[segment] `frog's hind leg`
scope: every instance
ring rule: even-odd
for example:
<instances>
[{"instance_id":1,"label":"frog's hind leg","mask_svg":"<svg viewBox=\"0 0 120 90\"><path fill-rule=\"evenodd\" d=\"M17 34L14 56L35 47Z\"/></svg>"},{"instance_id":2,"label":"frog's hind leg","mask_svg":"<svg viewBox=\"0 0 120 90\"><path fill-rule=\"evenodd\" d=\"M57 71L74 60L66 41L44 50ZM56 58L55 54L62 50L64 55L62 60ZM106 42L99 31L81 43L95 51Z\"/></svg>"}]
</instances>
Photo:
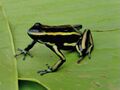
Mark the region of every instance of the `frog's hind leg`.
<instances>
[{"instance_id":1,"label":"frog's hind leg","mask_svg":"<svg viewBox=\"0 0 120 90\"><path fill-rule=\"evenodd\" d=\"M58 57L59 55L60 60L57 61L52 67L47 64L46 64L48 68L47 70L41 70L37 72L41 74L41 75L45 75L43 74L54 72L58 70L58 69L66 60L64 56L61 51L60 51L56 45L50 45L46 44L46 46L52 50Z\"/></svg>"},{"instance_id":2,"label":"frog's hind leg","mask_svg":"<svg viewBox=\"0 0 120 90\"><path fill-rule=\"evenodd\" d=\"M88 29L86 29L83 33L82 38L79 39L76 46L76 49L80 55L80 59L76 62L79 63L87 54L90 60L91 56L92 55L90 55L92 50L93 50L94 45L92 35L90 30Z\"/></svg>"},{"instance_id":3,"label":"frog's hind leg","mask_svg":"<svg viewBox=\"0 0 120 90\"><path fill-rule=\"evenodd\" d=\"M91 32L89 29L89 33L88 40L89 38L88 43L88 47L86 53L86 55L87 53L90 60L91 56L91 53L94 47L94 44Z\"/></svg>"}]
</instances>

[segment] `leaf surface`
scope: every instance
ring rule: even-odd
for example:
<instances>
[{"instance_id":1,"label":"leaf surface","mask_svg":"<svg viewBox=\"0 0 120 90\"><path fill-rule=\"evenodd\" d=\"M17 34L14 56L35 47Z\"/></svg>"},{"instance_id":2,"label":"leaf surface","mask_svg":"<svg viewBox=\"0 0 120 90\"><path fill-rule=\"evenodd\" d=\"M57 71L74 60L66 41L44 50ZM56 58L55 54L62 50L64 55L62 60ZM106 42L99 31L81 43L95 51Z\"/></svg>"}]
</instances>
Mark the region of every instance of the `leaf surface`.
<instances>
[{"instance_id":1,"label":"leaf surface","mask_svg":"<svg viewBox=\"0 0 120 90\"><path fill-rule=\"evenodd\" d=\"M11 39L12 39L9 26L7 21L3 13L4 12L1 6L0 7L0 90L18 90L18 79L17 72L16 63L15 59L13 55L14 55L12 43L13 43Z\"/></svg>"},{"instance_id":2,"label":"leaf surface","mask_svg":"<svg viewBox=\"0 0 120 90\"><path fill-rule=\"evenodd\" d=\"M95 45L95 49L92 53L92 57L90 61L87 57L79 64L76 64L77 59L79 59L79 58L75 52L74 53L64 52L64 53L66 57L67 61L57 72L41 76L36 73L38 70L45 69L45 64L47 63L51 65L52 65L57 61L58 57L51 51L43 45L37 44L35 46L30 52L35 56L32 58L27 57L27 61L22 61L22 57L21 55L18 59L17 57L18 67L18 71L19 79L35 81L41 84L47 88L53 90L72 90L76 89L76 90L80 89L85 90L119 90L120 88L120 78L119 80L120 72L119 74L120 67L119 69L120 64L119 60L120 58L119 54L120 46L119 42L120 34L120 25L119 27L120 19L120 10L119 12L120 4L119 6L120 2L119 0L103 0L99 1L95 0L90 1L88 0L57 0L57 2L54 0L38 0L21 1L15 0L2 0L4 6L12 28L12 33L14 36L14 40L16 48L25 48L31 41L31 40L27 35L26 33L29 28L36 22L40 22L44 24L52 25L69 24L83 24L84 28L90 28L92 32L94 40ZM96 30L105 31L107 32L95 32Z\"/></svg>"}]
</instances>

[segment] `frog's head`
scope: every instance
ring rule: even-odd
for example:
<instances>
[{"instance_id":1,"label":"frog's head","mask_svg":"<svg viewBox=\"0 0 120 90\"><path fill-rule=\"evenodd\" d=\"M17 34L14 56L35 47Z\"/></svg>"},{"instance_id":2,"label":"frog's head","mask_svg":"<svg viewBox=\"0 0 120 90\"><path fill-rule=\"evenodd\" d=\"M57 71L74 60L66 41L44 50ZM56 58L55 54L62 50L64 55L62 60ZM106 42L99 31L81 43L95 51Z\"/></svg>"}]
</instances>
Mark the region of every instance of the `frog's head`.
<instances>
[{"instance_id":1,"label":"frog's head","mask_svg":"<svg viewBox=\"0 0 120 90\"><path fill-rule=\"evenodd\" d=\"M43 32L42 28L41 30L42 24L37 22L38 23L36 23L27 31L31 32L35 32L35 33L39 32Z\"/></svg>"},{"instance_id":2,"label":"frog's head","mask_svg":"<svg viewBox=\"0 0 120 90\"><path fill-rule=\"evenodd\" d=\"M40 33L43 32L44 32L42 28L43 25L40 23L35 23L28 31L27 33L32 39L37 40L39 36Z\"/></svg>"}]
</instances>

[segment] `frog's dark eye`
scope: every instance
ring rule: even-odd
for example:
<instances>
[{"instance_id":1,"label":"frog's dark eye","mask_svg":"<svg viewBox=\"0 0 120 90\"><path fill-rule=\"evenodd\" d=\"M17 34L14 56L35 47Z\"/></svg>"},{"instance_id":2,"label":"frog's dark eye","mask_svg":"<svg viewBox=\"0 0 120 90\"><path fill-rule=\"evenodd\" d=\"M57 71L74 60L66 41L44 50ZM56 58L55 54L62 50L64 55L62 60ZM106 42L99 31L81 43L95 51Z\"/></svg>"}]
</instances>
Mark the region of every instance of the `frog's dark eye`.
<instances>
[{"instance_id":1,"label":"frog's dark eye","mask_svg":"<svg viewBox=\"0 0 120 90\"><path fill-rule=\"evenodd\" d=\"M37 27L41 26L41 24L39 23L35 23L36 28Z\"/></svg>"},{"instance_id":2,"label":"frog's dark eye","mask_svg":"<svg viewBox=\"0 0 120 90\"><path fill-rule=\"evenodd\" d=\"M39 30L35 29L30 30L33 32L39 32Z\"/></svg>"},{"instance_id":3,"label":"frog's dark eye","mask_svg":"<svg viewBox=\"0 0 120 90\"><path fill-rule=\"evenodd\" d=\"M41 24L40 23L36 23L30 28L30 29L34 30L32 29L39 30L41 29Z\"/></svg>"},{"instance_id":4,"label":"frog's dark eye","mask_svg":"<svg viewBox=\"0 0 120 90\"><path fill-rule=\"evenodd\" d=\"M28 31L37 33L40 32L44 32L44 30L40 29L31 29Z\"/></svg>"}]
</instances>

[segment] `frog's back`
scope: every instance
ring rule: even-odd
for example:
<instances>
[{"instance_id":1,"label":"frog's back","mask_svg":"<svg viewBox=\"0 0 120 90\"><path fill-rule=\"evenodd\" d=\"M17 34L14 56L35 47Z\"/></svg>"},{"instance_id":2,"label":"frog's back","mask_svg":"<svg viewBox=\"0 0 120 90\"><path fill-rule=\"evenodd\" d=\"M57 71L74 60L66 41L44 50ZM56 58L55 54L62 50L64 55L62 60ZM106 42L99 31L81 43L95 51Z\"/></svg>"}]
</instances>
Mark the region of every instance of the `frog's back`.
<instances>
[{"instance_id":1,"label":"frog's back","mask_svg":"<svg viewBox=\"0 0 120 90\"><path fill-rule=\"evenodd\" d=\"M80 38L81 34L74 29L78 29L77 30L83 27L81 26L83 25L73 25L75 26L67 25L53 26L42 25L40 24L37 24L35 25L31 28L29 29L28 34L32 39L44 42L46 43L46 42L58 44L58 43L61 44L65 43L69 43L78 42L76 41Z\"/></svg>"},{"instance_id":2,"label":"frog's back","mask_svg":"<svg viewBox=\"0 0 120 90\"><path fill-rule=\"evenodd\" d=\"M74 26L70 25L62 25L54 26L42 25L41 28L43 30L46 32L76 32L76 30L78 30L82 28L82 25L78 24L80 25L72 25Z\"/></svg>"}]
</instances>

